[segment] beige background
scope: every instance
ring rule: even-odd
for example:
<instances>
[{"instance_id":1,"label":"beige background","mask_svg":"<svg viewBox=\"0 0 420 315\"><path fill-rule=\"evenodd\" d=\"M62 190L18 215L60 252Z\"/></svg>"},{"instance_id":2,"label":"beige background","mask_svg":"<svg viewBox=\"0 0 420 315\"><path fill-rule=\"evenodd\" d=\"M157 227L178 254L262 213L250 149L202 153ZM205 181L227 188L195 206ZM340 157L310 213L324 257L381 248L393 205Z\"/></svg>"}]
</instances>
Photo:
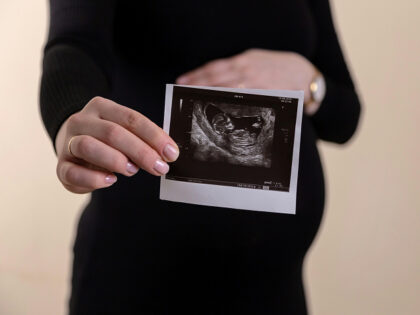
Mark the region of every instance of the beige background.
<instances>
[{"instance_id":1,"label":"beige background","mask_svg":"<svg viewBox=\"0 0 420 315\"><path fill-rule=\"evenodd\" d=\"M420 314L420 249L420 196L419 174L420 149L418 140L420 111L419 97L420 69L420 38L419 34L420 4L418 0L395 1L387 0L333 0L338 29L364 104L363 120L357 135L347 147L325 144L321 145L328 186L327 208L321 229L306 261L305 276L311 314L374 314L389 315ZM37 101L42 46L46 35L46 1L23 0L19 1L1 0L0 5L0 156L2 169L0 177L0 314L16 315L27 314L65 314L70 273L71 249L75 225L80 209L87 197L69 194L58 183L55 176L55 156L40 121Z\"/></svg>"}]
</instances>

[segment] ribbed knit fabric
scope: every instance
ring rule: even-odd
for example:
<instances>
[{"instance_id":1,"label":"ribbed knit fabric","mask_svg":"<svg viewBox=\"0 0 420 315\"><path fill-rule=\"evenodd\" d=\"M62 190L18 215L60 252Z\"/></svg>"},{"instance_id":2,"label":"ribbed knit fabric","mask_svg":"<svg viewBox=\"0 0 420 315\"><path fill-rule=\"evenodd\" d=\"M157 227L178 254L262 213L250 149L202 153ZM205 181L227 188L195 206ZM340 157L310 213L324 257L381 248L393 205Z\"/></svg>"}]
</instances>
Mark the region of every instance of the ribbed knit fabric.
<instances>
[{"instance_id":1,"label":"ribbed knit fabric","mask_svg":"<svg viewBox=\"0 0 420 315\"><path fill-rule=\"evenodd\" d=\"M143 42L145 34L137 39L130 34L134 29L126 29L127 19L134 19L136 12L146 14L139 17L145 21L136 21L132 24L147 29L147 37L152 38L153 31L157 31L156 35L164 30L152 29L147 20L153 16L146 16L149 4L132 4L115 1L73 1L57 0L51 2L51 22L48 42L45 51L40 101L42 117L50 137L54 140L59 127L69 115L81 109L89 99L97 95L109 96L109 84L112 79L113 52L129 48L134 50L122 52L131 59L144 57L153 59L166 58L166 53L155 49L172 49L167 45L177 41L173 39L152 39L156 42L162 40L162 44L155 47L149 47L153 42ZM312 119L320 139L341 143L346 142L355 131L360 113L360 104L342 54L333 24L328 0L319 0L305 1L299 0L298 6L306 6L305 10L311 9L309 20L316 30L310 31L318 41L310 59L323 73L327 80L327 93L320 109ZM182 3L176 6L166 6L164 1L158 9L162 15L156 19L165 18L165 13L177 15L183 10ZM236 3L224 3L220 8L225 9L237 5L246 7L246 3ZM292 23L293 16L281 16L282 20ZM192 6L188 1L184 1L185 8ZM192 29L187 29L192 34L201 35ZM128 38L132 47L126 47ZM163 59L161 63L166 64L167 60ZM186 33L178 35L187 37ZM142 50L138 51L140 43ZM134 56L134 51L139 53ZM256 17L248 17L252 20Z\"/></svg>"},{"instance_id":2,"label":"ribbed knit fabric","mask_svg":"<svg viewBox=\"0 0 420 315\"><path fill-rule=\"evenodd\" d=\"M283 51L293 51L306 57L324 74L327 84L326 96L317 113L311 117L304 115L302 125L296 215L289 215L199 206L159 200L159 179L141 171L131 179L120 175L117 183L109 188L95 191L79 222L74 252L70 314L277 314L298 315L307 313L302 278L302 266L305 255L315 236L322 218L325 194L322 167L316 144L318 139L342 143L351 138L357 126L360 113L360 104L336 36L328 0L218 0L208 1L186 0L115 1L99 0L51 0L51 15L49 35L45 50L40 102L43 121L53 142L61 125L69 115L80 110L94 96L101 95L139 111L160 125L163 118L165 83L173 83L178 76L211 60L232 56L250 48L259 48Z\"/></svg>"},{"instance_id":3,"label":"ribbed knit fabric","mask_svg":"<svg viewBox=\"0 0 420 315\"><path fill-rule=\"evenodd\" d=\"M100 68L81 50L69 45L57 45L46 51L42 80L42 85L40 97L41 104L50 106L42 106L41 111L42 117L45 122L48 133L53 141L62 123L72 114L80 110L86 105L89 100L95 96L109 96L109 84Z\"/></svg>"}]
</instances>

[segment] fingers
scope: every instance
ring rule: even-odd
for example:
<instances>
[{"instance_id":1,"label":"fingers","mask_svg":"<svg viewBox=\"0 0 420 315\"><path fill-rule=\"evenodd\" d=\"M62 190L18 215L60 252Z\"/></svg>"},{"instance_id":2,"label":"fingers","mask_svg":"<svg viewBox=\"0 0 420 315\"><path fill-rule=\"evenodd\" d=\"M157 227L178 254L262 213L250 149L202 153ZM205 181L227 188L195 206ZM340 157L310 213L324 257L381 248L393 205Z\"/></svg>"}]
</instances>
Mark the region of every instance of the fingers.
<instances>
[{"instance_id":1,"label":"fingers","mask_svg":"<svg viewBox=\"0 0 420 315\"><path fill-rule=\"evenodd\" d=\"M69 185L63 184L63 186L69 191L78 194L85 194L91 192L92 192L92 190L87 188L80 187Z\"/></svg>"},{"instance_id":2,"label":"fingers","mask_svg":"<svg viewBox=\"0 0 420 315\"><path fill-rule=\"evenodd\" d=\"M115 123L115 124L123 127L135 135L144 143L145 143L152 148L164 159L169 162L174 161L178 158L179 152L178 146L176 144L163 129L155 124L145 116L136 111L106 99L99 99L97 102L94 98L90 107L97 111L101 119ZM124 132L116 127L109 127L112 128L108 132L117 134L115 136L122 140L122 138L118 134ZM138 141L138 145L144 146ZM141 149L141 154L145 151Z\"/></svg>"},{"instance_id":3,"label":"fingers","mask_svg":"<svg viewBox=\"0 0 420 315\"><path fill-rule=\"evenodd\" d=\"M101 188L109 187L117 181L117 177L114 175L101 170L91 169L67 160L59 160L57 167L57 175L60 180L67 189L73 192L78 193L85 193Z\"/></svg>"},{"instance_id":4,"label":"fingers","mask_svg":"<svg viewBox=\"0 0 420 315\"><path fill-rule=\"evenodd\" d=\"M194 77L186 84L190 85L205 86L220 86L227 87L229 84L237 86L239 82L244 81L243 76L241 73L233 71L228 71L228 72L217 74L207 73L203 73L202 75Z\"/></svg>"},{"instance_id":5,"label":"fingers","mask_svg":"<svg viewBox=\"0 0 420 315\"><path fill-rule=\"evenodd\" d=\"M66 189L75 193L86 193L101 188L111 186L118 178L112 173L116 172L129 176L134 174L141 168L154 175L159 176L166 174L169 170L168 162L174 161L178 158L179 150L175 142L159 127L140 113L111 101L100 97L95 97L85 106L83 110L70 116L61 127L62 140L57 151L59 158L57 166L57 175Z\"/></svg>"},{"instance_id":6,"label":"fingers","mask_svg":"<svg viewBox=\"0 0 420 315\"><path fill-rule=\"evenodd\" d=\"M116 172L127 176L131 176L138 172L138 167L129 161L126 156L119 151L92 137L87 135L82 135L80 136L76 136L72 138L70 150L73 156L84 161L103 169L109 170L111 172Z\"/></svg>"},{"instance_id":7,"label":"fingers","mask_svg":"<svg viewBox=\"0 0 420 315\"><path fill-rule=\"evenodd\" d=\"M199 85L216 86L225 86L225 83L234 81L236 82L240 81L243 74L240 70L241 70L241 64L236 56L228 59L221 59L210 62L199 68L189 72L183 75L176 80L177 84Z\"/></svg>"},{"instance_id":8,"label":"fingers","mask_svg":"<svg viewBox=\"0 0 420 315\"><path fill-rule=\"evenodd\" d=\"M110 155L106 157L103 155L103 151L96 150L104 150L103 146L99 147L87 138L82 149L83 153L79 153L80 156L83 156L93 164L102 166L111 171L121 172L124 168L124 166L129 160L133 161L136 166L139 167L153 175L160 176L166 174L169 170L169 166L162 158L160 154L141 139L128 130L117 124L109 121L92 117L85 117L81 119L79 126L74 126L81 134L90 136L98 140L107 146L116 151L106 150ZM74 154L76 138L72 142L71 150ZM115 151L126 157L125 159L120 156L115 154ZM121 174L128 174L126 171Z\"/></svg>"}]
</instances>

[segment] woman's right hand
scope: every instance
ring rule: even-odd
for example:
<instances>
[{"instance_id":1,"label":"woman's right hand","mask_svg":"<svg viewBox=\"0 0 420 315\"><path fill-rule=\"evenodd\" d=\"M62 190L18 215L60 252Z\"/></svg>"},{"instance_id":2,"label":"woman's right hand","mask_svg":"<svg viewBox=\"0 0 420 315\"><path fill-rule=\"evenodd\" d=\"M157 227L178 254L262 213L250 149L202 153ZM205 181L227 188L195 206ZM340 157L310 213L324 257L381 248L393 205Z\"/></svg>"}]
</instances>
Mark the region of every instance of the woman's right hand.
<instances>
[{"instance_id":1,"label":"woman's right hand","mask_svg":"<svg viewBox=\"0 0 420 315\"><path fill-rule=\"evenodd\" d=\"M118 173L128 176L135 175L140 168L154 175L159 176L166 174L169 169L167 162L173 162L178 158L179 150L175 142L159 127L143 115L136 111L101 97L95 97L80 111L70 116L62 125L57 135L55 143L58 157L57 169L57 176L66 189L75 193L87 193L97 189L111 186L118 178L112 173Z\"/></svg>"}]
</instances>

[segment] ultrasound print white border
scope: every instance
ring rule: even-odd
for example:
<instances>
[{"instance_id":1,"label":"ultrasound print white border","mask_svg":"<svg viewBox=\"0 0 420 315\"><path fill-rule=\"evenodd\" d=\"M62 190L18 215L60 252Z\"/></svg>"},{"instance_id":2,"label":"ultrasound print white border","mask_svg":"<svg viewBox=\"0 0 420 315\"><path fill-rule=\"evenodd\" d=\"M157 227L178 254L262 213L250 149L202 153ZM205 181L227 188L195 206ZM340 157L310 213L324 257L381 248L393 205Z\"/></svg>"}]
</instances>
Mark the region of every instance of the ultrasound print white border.
<instances>
[{"instance_id":1,"label":"ultrasound print white border","mask_svg":"<svg viewBox=\"0 0 420 315\"><path fill-rule=\"evenodd\" d=\"M298 99L298 104L295 128L290 184L289 192L270 190L250 189L246 188L209 184L172 180L166 179L166 175L161 177L160 194L160 199L164 200L194 204L247 210L292 214L296 214L296 202L297 182L299 163L299 155L303 109L303 101L304 95L303 91L262 90L258 89L242 89L177 85L167 84L166 89L164 119L163 129L169 134L172 109L173 89L174 85L189 88L194 88L261 95L282 97Z\"/></svg>"}]
</instances>

